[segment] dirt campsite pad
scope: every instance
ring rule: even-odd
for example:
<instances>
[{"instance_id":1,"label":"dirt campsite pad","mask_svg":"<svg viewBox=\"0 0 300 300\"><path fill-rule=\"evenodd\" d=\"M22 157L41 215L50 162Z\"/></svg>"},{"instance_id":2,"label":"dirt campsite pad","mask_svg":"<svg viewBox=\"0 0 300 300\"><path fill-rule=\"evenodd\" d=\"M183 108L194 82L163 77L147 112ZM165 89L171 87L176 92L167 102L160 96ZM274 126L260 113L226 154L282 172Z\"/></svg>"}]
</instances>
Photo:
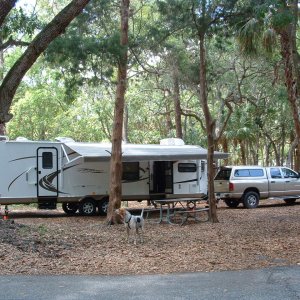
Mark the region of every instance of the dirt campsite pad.
<instances>
[{"instance_id":1,"label":"dirt campsite pad","mask_svg":"<svg viewBox=\"0 0 300 300\"><path fill-rule=\"evenodd\" d=\"M262 201L258 209L230 209L221 204L218 208L218 218L220 222L213 224L208 222L196 223L192 220L183 226L156 223L157 219L153 218L146 219L144 244L133 245L127 243L124 225L106 226L104 217L96 216L92 217L72 216L66 216L61 210L49 211L38 211L33 208L19 209L15 208L10 214L10 219L6 221L0 220L0 274L105 274L109 275L118 274L146 274L182 272L252 269L272 266L295 265L300 265L300 203L299 199L294 206L286 206L283 201Z\"/></svg>"}]
</instances>

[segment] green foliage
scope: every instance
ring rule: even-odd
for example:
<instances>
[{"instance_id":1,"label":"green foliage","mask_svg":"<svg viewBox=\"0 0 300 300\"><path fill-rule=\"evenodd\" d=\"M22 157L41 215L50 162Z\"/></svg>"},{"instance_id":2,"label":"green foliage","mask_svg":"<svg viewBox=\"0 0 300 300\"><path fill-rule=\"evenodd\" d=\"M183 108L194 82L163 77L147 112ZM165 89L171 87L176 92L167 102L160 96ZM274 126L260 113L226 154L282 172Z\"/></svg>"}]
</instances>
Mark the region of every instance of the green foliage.
<instances>
[{"instance_id":1,"label":"green foliage","mask_svg":"<svg viewBox=\"0 0 300 300\"><path fill-rule=\"evenodd\" d=\"M291 12L289 10L285 9L286 10L280 10L273 14L271 22L272 26L275 30L279 30L285 27L290 24L293 20L293 16Z\"/></svg>"},{"instance_id":2,"label":"green foliage","mask_svg":"<svg viewBox=\"0 0 300 300\"><path fill-rule=\"evenodd\" d=\"M258 41L260 40L261 36L261 32L259 29L260 24L259 23L257 19L253 18L252 18L242 27L239 33L238 37L240 45L241 51L244 53L248 55L257 54Z\"/></svg>"},{"instance_id":3,"label":"green foliage","mask_svg":"<svg viewBox=\"0 0 300 300\"><path fill-rule=\"evenodd\" d=\"M36 30L41 28L41 23L37 18L36 14L30 15L29 15L21 8L18 9L14 9L9 15L6 19L4 24L1 28L1 35L3 40L4 40L8 39L11 35L11 37L16 38L20 36L21 35L23 35L31 37L34 33Z\"/></svg>"},{"instance_id":4,"label":"green foliage","mask_svg":"<svg viewBox=\"0 0 300 300\"><path fill-rule=\"evenodd\" d=\"M178 74L181 107L187 115L181 117L185 142L189 144L198 144L206 148L207 137L202 125L204 118L199 99L199 55L198 32L210 22L214 22L207 32L206 46L207 66L207 94L212 116L217 121L223 122L229 111L226 101L230 104L233 112L223 136L228 144L228 151L232 153L232 162L241 163L241 152L244 148L249 163L255 162L254 154L259 156L259 161L263 162L270 142L266 136L266 131L286 156L293 131L293 124L291 120L279 57L276 51L272 57L262 56L249 59L239 55L232 34L232 24L235 24L234 30L239 29L242 48L261 54L261 40L269 51L274 50L277 40L275 33L275 26L284 26L288 19L282 15L266 20L267 14L275 15L280 10L277 1L206 1L206 15L201 10L201 1L170 1L152 1L132 1L132 7L130 23L130 38L128 84L126 98L129 120L128 128L129 142L134 143L158 143L161 138L176 136L173 99L174 95L174 74ZM122 50L119 46L119 20L118 1L99 1L92 1L81 16L71 24L66 33L54 41L45 54L34 66L19 89L12 110L14 117L8 125L8 132L11 139L22 136L35 140L52 140L58 136L69 136L78 141L109 141L113 122L115 93L116 67ZM40 1L38 5L41 18L40 22L45 22L53 9L48 1ZM5 54L5 70L7 71L21 52L19 48ZM58 5L63 6L67 1L61 0ZM269 154L274 160L274 149ZM260 30L271 24L266 31ZM11 23L9 30L15 28ZM231 17L224 18L227 13Z\"/></svg>"}]
</instances>

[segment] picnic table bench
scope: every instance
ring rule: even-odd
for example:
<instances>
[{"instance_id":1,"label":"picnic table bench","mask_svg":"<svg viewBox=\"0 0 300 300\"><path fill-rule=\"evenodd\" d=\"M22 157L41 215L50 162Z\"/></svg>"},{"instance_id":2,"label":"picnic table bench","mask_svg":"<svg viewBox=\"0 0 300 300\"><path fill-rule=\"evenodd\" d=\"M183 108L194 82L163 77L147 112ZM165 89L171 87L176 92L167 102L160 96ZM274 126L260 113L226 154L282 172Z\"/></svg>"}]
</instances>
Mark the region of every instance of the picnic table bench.
<instances>
[{"instance_id":1,"label":"picnic table bench","mask_svg":"<svg viewBox=\"0 0 300 300\"><path fill-rule=\"evenodd\" d=\"M193 218L196 221L202 221L201 213L205 212L208 217L203 220L208 222L209 214L209 207L197 207L197 204L203 199L197 198L175 198L173 199L168 199L154 200L159 206L160 215L159 219L159 223L162 223L164 221L170 224L178 224L182 225L186 223L189 218ZM178 221L177 216L180 216ZM167 212L164 214L164 210ZM179 206L175 205L179 204Z\"/></svg>"}]
</instances>

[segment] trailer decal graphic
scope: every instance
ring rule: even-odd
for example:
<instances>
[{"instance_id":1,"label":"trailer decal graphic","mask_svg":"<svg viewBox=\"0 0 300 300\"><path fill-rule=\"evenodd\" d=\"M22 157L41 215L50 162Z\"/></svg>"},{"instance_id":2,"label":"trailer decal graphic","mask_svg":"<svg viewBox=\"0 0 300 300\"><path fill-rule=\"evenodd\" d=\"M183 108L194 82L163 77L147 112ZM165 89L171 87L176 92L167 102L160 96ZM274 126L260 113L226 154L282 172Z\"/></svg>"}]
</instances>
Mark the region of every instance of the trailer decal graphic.
<instances>
[{"instance_id":1,"label":"trailer decal graphic","mask_svg":"<svg viewBox=\"0 0 300 300\"><path fill-rule=\"evenodd\" d=\"M58 192L57 188L52 184L52 182L54 179L60 172L61 171L56 171L54 172L49 174L43 177L39 180L39 186L40 186L46 190L53 192Z\"/></svg>"},{"instance_id":2,"label":"trailer decal graphic","mask_svg":"<svg viewBox=\"0 0 300 300\"><path fill-rule=\"evenodd\" d=\"M191 180L182 181L178 182L174 182L174 184L184 183L193 182L197 181L197 179L193 179Z\"/></svg>"},{"instance_id":3,"label":"trailer decal graphic","mask_svg":"<svg viewBox=\"0 0 300 300\"><path fill-rule=\"evenodd\" d=\"M140 182L146 180L150 179L148 178L150 177L147 177L143 178L141 177L137 180L122 180L122 183L129 183Z\"/></svg>"},{"instance_id":4,"label":"trailer decal graphic","mask_svg":"<svg viewBox=\"0 0 300 300\"><path fill-rule=\"evenodd\" d=\"M42 177L39 181L39 186L40 186L46 190L53 192L55 192L63 194L67 194L69 193L62 192L58 190L57 189L52 183L55 178L61 173L61 170L59 170ZM77 164L72 166L64 168L63 167L63 171L65 171L78 165L80 164Z\"/></svg>"},{"instance_id":5,"label":"trailer decal graphic","mask_svg":"<svg viewBox=\"0 0 300 300\"><path fill-rule=\"evenodd\" d=\"M8 162L12 162L25 159L30 159L34 158L35 160L36 156L29 156L27 157L23 157L15 159L14 159Z\"/></svg>"},{"instance_id":6,"label":"trailer decal graphic","mask_svg":"<svg viewBox=\"0 0 300 300\"><path fill-rule=\"evenodd\" d=\"M20 177L28 171L25 171L23 172L19 175L10 183L8 187L8 191L9 191L12 184Z\"/></svg>"},{"instance_id":7,"label":"trailer decal graphic","mask_svg":"<svg viewBox=\"0 0 300 300\"><path fill-rule=\"evenodd\" d=\"M92 169L86 168L82 168L78 170L80 173L101 173L99 174L104 173L103 171L94 169Z\"/></svg>"}]
</instances>

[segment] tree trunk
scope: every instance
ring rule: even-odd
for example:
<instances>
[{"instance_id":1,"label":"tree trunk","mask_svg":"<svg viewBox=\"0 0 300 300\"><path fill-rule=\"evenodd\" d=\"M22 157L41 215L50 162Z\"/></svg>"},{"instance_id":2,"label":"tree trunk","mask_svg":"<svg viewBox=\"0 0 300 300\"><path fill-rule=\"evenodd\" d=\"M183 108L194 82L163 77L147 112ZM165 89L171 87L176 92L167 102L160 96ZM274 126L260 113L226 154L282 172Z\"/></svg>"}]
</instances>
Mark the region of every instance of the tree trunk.
<instances>
[{"instance_id":1,"label":"tree trunk","mask_svg":"<svg viewBox=\"0 0 300 300\"><path fill-rule=\"evenodd\" d=\"M170 137L171 137L172 130L173 126L170 112L171 109L170 108L169 98L166 98L166 112L165 116L166 120L165 131L165 136Z\"/></svg>"},{"instance_id":2,"label":"tree trunk","mask_svg":"<svg viewBox=\"0 0 300 300\"><path fill-rule=\"evenodd\" d=\"M4 57L3 50L0 50L0 81L1 83L4 77ZM0 46L2 43L2 37L0 32Z\"/></svg>"},{"instance_id":3,"label":"tree trunk","mask_svg":"<svg viewBox=\"0 0 300 300\"><path fill-rule=\"evenodd\" d=\"M128 143L129 142L128 133L128 118L129 120L128 111L128 107L125 103L124 106L124 114L123 127L123 131L122 138L124 142L124 143Z\"/></svg>"},{"instance_id":4,"label":"tree trunk","mask_svg":"<svg viewBox=\"0 0 300 300\"><path fill-rule=\"evenodd\" d=\"M280 36L281 50L281 54L283 58L284 62L285 81L287 89L288 97L292 112L295 129L297 142L299 145L300 135L300 125L298 105L298 99L299 93L298 89L299 83L298 72L295 58L297 53L293 53L298 50L295 49L296 41L296 34L292 23L285 27L285 28L278 31ZM300 161L299 157L300 153L297 153L298 157L297 156L296 162L295 169L298 170L300 169Z\"/></svg>"},{"instance_id":5,"label":"tree trunk","mask_svg":"<svg viewBox=\"0 0 300 300\"><path fill-rule=\"evenodd\" d=\"M125 102L125 97L127 82L127 73L128 51L128 28L129 8L130 0L121 0L121 31L120 42L122 53L118 65L118 80L116 94L113 131L112 138L112 153L110 167L110 185L109 202L107 218L108 224L114 224L114 209L121 207L122 189L122 140L123 118Z\"/></svg>"},{"instance_id":6,"label":"tree trunk","mask_svg":"<svg viewBox=\"0 0 300 300\"><path fill-rule=\"evenodd\" d=\"M239 140L240 149L241 153L241 164L243 165L247 165L246 156L246 151L244 142L241 140Z\"/></svg>"},{"instance_id":7,"label":"tree trunk","mask_svg":"<svg viewBox=\"0 0 300 300\"><path fill-rule=\"evenodd\" d=\"M180 95L179 80L178 75L178 71L177 66L173 66L173 97L175 112L175 119L176 133L176 137L182 139L183 137L182 127L181 118L181 112Z\"/></svg>"},{"instance_id":8,"label":"tree trunk","mask_svg":"<svg viewBox=\"0 0 300 300\"><path fill-rule=\"evenodd\" d=\"M214 151L214 137L215 121L213 120L209 109L207 95L206 65L206 58L204 40L205 42L204 34L200 32L199 35L199 45L200 67L199 73L200 77L200 99L202 107L203 112L205 117L206 128L208 148L207 157L207 169L208 189L209 211L209 218L211 222L216 223L218 222L216 206L216 200L214 190L214 163L213 159Z\"/></svg>"},{"instance_id":9,"label":"tree trunk","mask_svg":"<svg viewBox=\"0 0 300 300\"><path fill-rule=\"evenodd\" d=\"M26 73L31 67L40 55L56 37L63 33L72 20L81 13L82 9L88 4L90 0L74 0L64 8L33 40L19 59L15 63L5 77L0 87L0 127L4 128L6 123L13 117L9 112L15 93L21 81ZM3 2L9 2L8 0Z\"/></svg>"},{"instance_id":10,"label":"tree trunk","mask_svg":"<svg viewBox=\"0 0 300 300\"><path fill-rule=\"evenodd\" d=\"M297 87L298 95L299 97L300 89L300 56L298 52L297 41L297 32L299 16L299 1L297 0L290 0L290 4L289 6L292 10L294 20L293 20L291 31L292 44L293 62L295 72L295 76L297 80Z\"/></svg>"},{"instance_id":11,"label":"tree trunk","mask_svg":"<svg viewBox=\"0 0 300 300\"><path fill-rule=\"evenodd\" d=\"M220 139L221 147L222 145L222 150L224 153L228 153L228 141L226 137L224 136L223 135ZM224 160L224 165L228 165L229 163L229 159L227 158L225 159Z\"/></svg>"},{"instance_id":12,"label":"tree trunk","mask_svg":"<svg viewBox=\"0 0 300 300\"><path fill-rule=\"evenodd\" d=\"M18 0L0 0L0 27L1 27L4 21L4 20L14 6L17 1Z\"/></svg>"}]
</instances>

